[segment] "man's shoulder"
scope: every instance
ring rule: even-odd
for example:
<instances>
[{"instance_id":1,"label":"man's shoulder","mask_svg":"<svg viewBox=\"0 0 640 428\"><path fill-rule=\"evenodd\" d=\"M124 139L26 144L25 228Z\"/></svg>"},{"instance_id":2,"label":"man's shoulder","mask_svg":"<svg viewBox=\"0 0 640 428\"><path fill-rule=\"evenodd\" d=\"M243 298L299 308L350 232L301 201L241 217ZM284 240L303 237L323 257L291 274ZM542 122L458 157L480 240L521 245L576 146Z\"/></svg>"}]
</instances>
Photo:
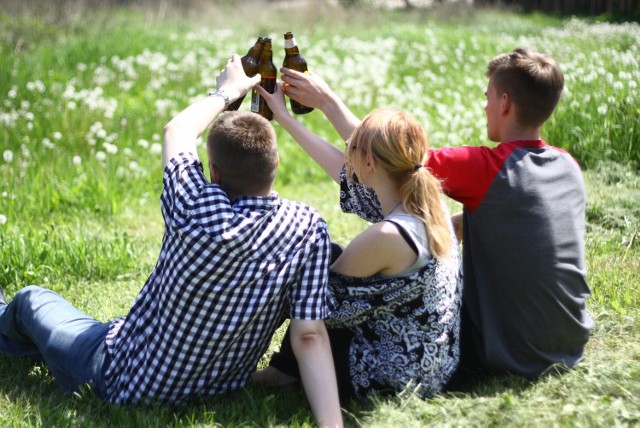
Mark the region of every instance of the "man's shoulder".
<instances>
[{"instance_id":1,"label":"man's shoulder","mask_svg":"<svg viewBox=\"0 0 640 428\"><path fill-rule=\"evenodd\" d=\"M284 198L281 198L281 202L282 206L292 210L295 216L302 216L307 217L312 220L321 223L326 223L318 211L313 207L303 202L288 199Z\"/></svg>"}]
</instances>

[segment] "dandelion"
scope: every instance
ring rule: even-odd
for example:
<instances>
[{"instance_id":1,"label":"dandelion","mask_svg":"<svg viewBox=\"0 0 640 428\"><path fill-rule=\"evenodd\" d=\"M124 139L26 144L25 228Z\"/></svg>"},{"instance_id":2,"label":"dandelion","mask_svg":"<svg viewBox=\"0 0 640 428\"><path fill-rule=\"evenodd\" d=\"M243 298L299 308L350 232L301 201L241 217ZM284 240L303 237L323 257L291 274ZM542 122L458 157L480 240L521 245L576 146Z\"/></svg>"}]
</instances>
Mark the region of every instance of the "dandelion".
<instances>
[{"instance_id":1,"label":"dandelion","mask_svg":"<svg viewBox=\"0 0 640 428\"><path fill-rule=\"evenodd\" d=\"M62 139L62 133L57 131L55 132L54 132L52 136L54 140L58 141Z\"/></svg>"},{"instance_id":2,"label":"dandelion","mask_svg":"<svg viewBox=\"0 0 640 428\"><path fill-rule=\"evenodd\" d=\"M3 158L6 163L9 163L13 161L14 155L12 151L10 150L5 150L3 153Z\"/></svg>"},{"instance_id":3,"label":"dandelion","mask_svg":"<svg viewBox=\"0 0 640 428\"><path fill-rule=\"evenodd\" d=\"M7 218L4 214L0 214L0 225L3 225L7 223Z\"/></svg>"},{"instance_id":4,"label":"dandelion","mask_svg":"<svg viewBox=\"0 0 640 428\"><path fill-rule=\"evenodd\" d=\"M148 141L144 139L139 139L141 140L138 140L137 144L141 147L145 149L147 149L149 147L149 143Z\"/></svg>"},{"instance_id":5,"label":"dandelion","mask_svg":"<svg viewBox=\"0 0 640 428\"><path fill-rule=\"evenodd\" d=\"M78 155L74 155L72 159L72 163L77 166L82 164L82 158Z\"/></svg>"},{"instance_id":6,"label":"dandelion","mask_svg":"<svg viewBox=\"0 0 640 428\"><path fill-rule=\"evenodd\" d=\"M607 104L603 104L599 106L597 110L598 112L601 116L605 116L607 112L608 108Z\"/></svg>"},{"instance_id":7,"label":"dandelion","mask_svg":"<svg viewBox=\"0 0 640 428\"><path fill-rule=\"evenodd\" d=\"M161 144L157 143L153 143L150 148L150 152L153 154L158 154L162 152L162 148Z\"/></svg>"},{"instance_id":8,"label":"dandelion","mask_svg":"<svg viewBox=\"0 0 640 428\"><path fill-rule=\"evenodd\" d=\"M137 171L139 168L139 164L135 161L131 161L129 164L129 169L133 171Z\"/></svg>"},{"instance_id":9,"label":"dandelion","mask_svg":"<svg viewBox=\"0 0 640 428\"><path fill-rule=\"evenodd\" d=\"M118 147L115 145L106 142L102 144L107 153L113 155L117 154L118 150Z\"/></svg>"},{"instance_id":10,"label":"dandelion","mask_svg":"<svg viewBox=\"0 0 640 428\"><path fill-rule=\"evenodd\" d=\"M32 82L27 82L26 86L28 90L33 92L38 91L36 92L44 93L46 89L46 87L42 81L41 80L37 80Z\"/></svg>"},{"instance_id":11,"label":"dandelion","mask_svg":"<svg viewBox=\"0 0 640 428\"><path fill-rule=\"evenodd\" d=\"M105 161L107 156L106 157L106 153L102 151L98 151L95 156L98 161Z\"/></svg>"},{"instance_id":12,"label":"dandelion","mask_svg":"<svg viewBox=\"0 0 640 428\"><path fill-rule=\"evenodd\" d=\"M17 96L17 87L15 86L13 86L8 93L8 98L13 99L15 99Z\"/></svg>"},{"instance_id":13,"label":"dandelion","mask_svg":"<svg viewBox=\"0 0 640 428\"><path fill-rule=\"evenodd\" d=\"M49 139L45 137L42 141L43 146L46 148L50 149L54 149L55 148L55 144L52 143Z\"/></svg>"},{"instance_id":14,"label":"dandelion","mask_svg":"<svg viewBox=\"0 0 640 428\"><path fill-rule=\"evenodd\" d=\"M103 128L98 128L95 134L98 138L103 139L107 136L107 133L105 129Z\"/></svg>"},{"instance_id":15,"label":"dandelion","mask_svg":"<svg viewBox=\"0 0 640 428\"><path fill-rule=\"evenodd\" d=\"M637 86L637 82L634 80L630 80L629 82L628 80L628 85L630 89L635 89Z\"/></svg>"}]
</instances>

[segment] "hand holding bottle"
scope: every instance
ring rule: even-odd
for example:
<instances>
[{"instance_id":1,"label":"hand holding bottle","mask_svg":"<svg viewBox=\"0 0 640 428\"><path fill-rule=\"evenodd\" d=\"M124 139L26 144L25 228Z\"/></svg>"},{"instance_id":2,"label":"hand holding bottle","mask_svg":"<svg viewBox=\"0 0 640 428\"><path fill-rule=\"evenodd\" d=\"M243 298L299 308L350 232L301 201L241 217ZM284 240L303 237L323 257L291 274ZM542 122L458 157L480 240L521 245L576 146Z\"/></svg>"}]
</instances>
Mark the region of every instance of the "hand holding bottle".
<instances>
[{"instance_id":1,"label":"hand holding bottle","mask_svg":"<svg viewBox=\"0 0 640 428\"><path fill-rule=\"evenodd\" d=\"M242 66L239 55L234 54L229 60L226 66L216 78L217 89L224 91L231 101L236 100L243 96L253 87L260 82L260 76L256 75L252 77L248 77L245 73Z\"/></svg>"},{"instance_id":2,"label":"hand holding bottle","mask_svg":"<svg viewBox=\"0 0 640 428\"><path fill-rule=\"evenodd\" d=\"M273 115L273 117L278 123L282 123L282 120L288 118L292 117L286 106L282 82L278 82L274 92L270 93L258 84L254 89L257 91L267 104Z\"/></svg>"},{"instance_id":3,"label":"hand holding bottle","mask_svg":"<svg viewBox=\"0 0 640 428\"><path fill-rule=\"evenodd\" d=\"M333 96L333 92L325 81L319 76L309 72L303 73L284 67L280 69L281 79L284 83L284 93L290 97L304 105L322 110L329 97Z\"/></svg>"}]
</instances>

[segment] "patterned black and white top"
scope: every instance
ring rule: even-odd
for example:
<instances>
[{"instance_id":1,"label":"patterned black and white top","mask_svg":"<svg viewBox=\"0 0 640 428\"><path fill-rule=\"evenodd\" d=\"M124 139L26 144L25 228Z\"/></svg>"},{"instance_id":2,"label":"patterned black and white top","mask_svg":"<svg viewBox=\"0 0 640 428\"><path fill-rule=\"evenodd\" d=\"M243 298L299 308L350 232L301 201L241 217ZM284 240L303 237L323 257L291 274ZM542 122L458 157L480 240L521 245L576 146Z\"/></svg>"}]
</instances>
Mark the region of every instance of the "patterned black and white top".
<instances>
[{"instance_id":1,"label":"patterned black and white top","mask_svg":"<svg viewBox=\"0 0 640 428\"><path fill-rule=\"evenodd\" d=\"M193 396L218 394L244 386L272 339L272 335L284 316L307 320L325 319L335 304L327 289L330 244L326 224L313 209L303 204L281 199L274 193L265 197L240 197L231 201L218 185L206 181L200 161L189 153L173 158L164 171L161 206L166 228L158 261L127 316L113 321L106 342L107 354L111 361L106 373L109 402L121 404L140 402L179 402Z\"/></svg>"},{"instance_id":2,"label":"patterned black and white top","mask_svg":"<svg viewBox=\"0 0 640 428\"><path fill-rule=\"evenodd\" d=\"M439 261L429 255L419 268L393 277L376 276L367 278L356 278L331 272L329 287L338 301L338 307L326 322L329 328L349 328L354 335L349 348L349 367L352 385L356 395L361 396L377 391L401 391L407 388L424 397L439 392L453 373L459 361L459 336L462 283L459 252L455 241L449 258ZM342 178L341 207L373 221L383 220L377 198L371 189L346 180L343 169ZM414 232L405 234L418 247L427 245L426 232L416 240ZM386 218L408 231L412 228L404 226L400 216ZM418 251L418 254L428 254L428 251Z\"/></svg>"}]
</instances>

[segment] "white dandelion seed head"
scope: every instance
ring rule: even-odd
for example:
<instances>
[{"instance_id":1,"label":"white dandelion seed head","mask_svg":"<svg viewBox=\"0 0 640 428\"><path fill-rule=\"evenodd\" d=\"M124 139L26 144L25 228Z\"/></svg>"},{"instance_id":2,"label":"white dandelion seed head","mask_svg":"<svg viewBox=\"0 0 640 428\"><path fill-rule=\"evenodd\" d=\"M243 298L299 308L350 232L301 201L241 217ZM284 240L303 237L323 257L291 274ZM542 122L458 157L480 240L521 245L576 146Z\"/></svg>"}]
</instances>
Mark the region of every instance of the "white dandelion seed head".
<instances>
[{"instance_id":1,"label":"white dandelion seed head","mask_svg":"<svg viewBox=\"0 0 640 428\"><path fill-rule=\"evenodd\" d=\"M607 104L603 104L599 106L597 110L598 112L601 116L605 116L607 112L608 108Z\"/></svg>"},{"instance_id":2,"label":"white dandelion seed head","mask_svg":"<svg viewBox=\"0 0 640 428\"><path fill-rule=\"evenodd\" d=\"M14 157L14 155L12 151L10 150L5 150L3 153L3 158L6 163L9 163L13 161Z\"/></svg>"},{"instance_id":3,"label":"white dandelion seed head","mask_svg":"<svg viewBox=\"0 0 640 428\"><path fill-rule=\"evenodd\" d=\"M97 151L95 155L97 160L100 161L105 161L107 157L105 152L101 151Z\"/></svg>"},{"instance_id":4,"label":"white dandelion seed head","mask_svg":"<svg viewBox=\"0 0 640 428\"><path fill-rule=\"evenodd\" d=\"M107 154L114 155L118 153L118 148L117 146L110 143L105 142L104 144L103 142L103 148L106 150Z\"/></svg>"},{"instance_id":5,"label":"white dandelion seed head","mask_svg":"<svg viewBox=\"0 0 640 428\"><path fill-rule=\"evenodd\" d=\"M75 165L81 165L82 163L82 158L78 155L74 155L72 159L72 163Z\"/></svg>"},{"instance_id":6,"label":"white dandelion seed head","mask_svg":"<svg viewBox=\"0 0 640 428\"><path fill-rule=\"evenodd\" d=\"M153 154L158 154L162 152L162 148L161 144L157 143L153 143L150 148L150 152Z\"/></svg>"},{"instance_id":7,"label":"white dandelion seed head","mask_svg":"<svg viewBox=\"0 0 640 428\"><path fill-rule=\"evenodd\" d=\"M3 225L7 223L7 218L4 214L0 214L0 225Z\"/></svg>"}]
</instances>

